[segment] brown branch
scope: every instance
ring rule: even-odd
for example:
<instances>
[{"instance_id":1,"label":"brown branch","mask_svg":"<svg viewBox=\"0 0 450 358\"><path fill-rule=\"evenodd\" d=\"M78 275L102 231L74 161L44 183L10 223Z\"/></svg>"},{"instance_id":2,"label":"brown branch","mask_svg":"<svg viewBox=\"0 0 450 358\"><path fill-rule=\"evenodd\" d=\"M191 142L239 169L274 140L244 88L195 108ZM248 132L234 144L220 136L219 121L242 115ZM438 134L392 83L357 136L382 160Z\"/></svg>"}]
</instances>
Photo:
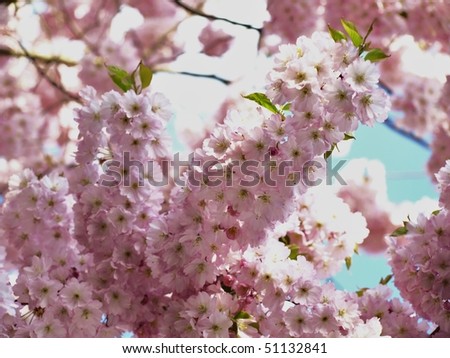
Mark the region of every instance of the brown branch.
<instances>
[{"instance_id":1,"label":"brown branch","mask_svg":"<svg viewBox=\"0 0 450 358\"><path fill-rule=\"evenodd\" d=\"M50 77L48 75L40 66L35 58L31 57L29 52L28 51L20 41L18 41L18 43L27 58L31 61L38 72L42 77L46 79L49 84L66 96L72 100L79 102L81 101L81 98L76 94L71 93L66 90L60 83L58 83Z\"/></svg>"},{"instance_id":2,"label":"brown branch","mask_svg":"<svg viewBox=\"0 0 450 358\"><path fill-rule=\"evenodd\" d=\"M219 20L235 25L243 27L247 29L255 30L256 31L261 35L262 31L262 28L258 28L251 25L234 21L227 18L220 17L204 13L204 12L196 9L186 4L179 0L174 0L174 3L188 12L194 15L197 15L206 18L210 20Z\"/></svg>"},{"instance_id":3,"label":"brown branch","mask_svg":"<svg viewBox=\"0 0 450 358\"><path fill-rule=\"evenodd\" d=\"M388 117L386 121L382 123L390 129L402 136L414 142L422 147L426 149L430 149L430 145L427 141L422 138L417 136L411 132L409 132L401 128L396 125L394 120L390 117ZM380 87L384 89L388 95L392 96L393 95L393 91L388 85L381 81L379 83Z\"/></svg>"},{"instance_id":4,"label":"brown branch","mask_svg":"<svg viewBox=\"0 0 450 358\"><path fill-rule=\"evenodd\" d=\"M234 81L226 79L213 74L207 74L197 73L186 71L174 71L166 69L153 69L154 73L164 73L176 75L182 75L200 78L202 78L214 80L222 83L225 85L229 85Z\"/></svg>"},{"instance_id":5,"label":"brown branch","mask_svg":"<svg viewBox=\"0 0 450 358\"><path fill-rule=\"evenodd\" d=\"M15 51L9 48L0 47L0 56L17 57L15 58L25 57L31 60L32 59L40 63L47 64L54 64L58 65L60 64L65 65L70 67L75 66L78 64L77 62L60 57L56 56L48 56L27 52L29 53Z\"/></svg>"}]
</instances>

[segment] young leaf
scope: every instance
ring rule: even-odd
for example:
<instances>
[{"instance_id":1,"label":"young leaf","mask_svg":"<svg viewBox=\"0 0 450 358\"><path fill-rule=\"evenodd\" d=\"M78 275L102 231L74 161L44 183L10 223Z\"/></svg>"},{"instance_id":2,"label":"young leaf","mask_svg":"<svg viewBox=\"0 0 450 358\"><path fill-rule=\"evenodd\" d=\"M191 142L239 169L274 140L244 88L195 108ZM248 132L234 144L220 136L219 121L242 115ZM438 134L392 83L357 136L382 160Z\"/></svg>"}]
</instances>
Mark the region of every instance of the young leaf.
<instances>
[{"instance_id":1,"label":"young leaf","mask_svg":"<svg viewBox=\"0 0 450 358\"><path fill-rule=\"evenodd\" d=\"M352 134L348 133L344 133L344 139L342 140L346 141L344 140L349 140L353 139L354 140L356 139Z\"/></svg>"},{"instance_id":2,"label":"young leaf","mask_svg":"<svg viewBox=\"0 0 450 358\"><path fill-rule=\"evenodd\" d=\"M280 237L278 241L282 243L287 246L290 245L290 239L288 235L284 235L286 236Z\"/></svg>"},{"instance_id":3,"label":"young leaf","mask_svg":"<svg viewBox=\"0 0 450 358\"><path fill-rule=\"evenodd\" d=\"M356 243L353 251L355 254L359 255L359 245L357 244Z\"/></svg>"},{"instance_id":4,"label":"young leaf","mask_svg":"<svg viewBox=\"0 0 450 358\"><path fill-rule=\"evenodd\" d=\"M346 40L346 38L345 34L340 31L333 28L328 24L328 29L330 34L332 38L335 42L339 42L343 40Z\"/></svg>"},{"instance_id":5,"label":"young leaf","mask_svg":"<svg viewBox=\"0 0 450 358\"><path fill-rule=\"evenodd\" d=\"M397 228L397 229L389 236L394 237L402 236L408 233L408 231L406 227L405 226Z\"/></svg>"},{"instance_id":6,"label":"young leaf","mask_svg":"<svg viewBox=\"0 0 450 358\"><path fill-rule=\"evenodd\" d=\"M388 55L381 50L381 49L376 48L371 50L365 55L364 59L369 61L374 62L379 61L388 57L390 57L390 55Z\"/></svg>"},{"instance_id":7,"label":"young leaf","mask_svg":"<svg viewBox=\"0 0 450 358\"><path fill-rule=\"evenodd\" d=\"M382 285L386 285L391 280L393 276L394 275L390 274L385 277L380 279L379 283Z\"/></svg>"},{"instance_id":8,"label":"young leaf","mask_svg":"<svg viewBox=\"0 0 450 358\"><path fill-rule=\"evenodd\" d=\"M345 263L347 270L350 270L352 262L352 258L350 257L346 257L345 259Z\"/></svg>"},{"instance_id":9,"label":"young leaf","mask_svg":"<svg viewBox=\"0 0 450 358\"><path fill-rule=\"evenodd\" d=\"M434 216L438 215L441 211L441 209L436 209L438 210L434 210L431 214Z\"/></svg>"},{"instance_id":10,"label":"young leaf","mask_svg":"<svg viewBox=\"0 0 450 358\"><path fill-rule=\"evenodd\" d=\"M251 100L255 102L261 106L267 109L273 113L278 114L280 113L278 109L264 93L253 93L242 97Z\"/></svg>"},{"instance_id":11,"label":"young leaf","mask_svg":"<svg viewBox=\"0 0 450 358\"><path fill-rule=\"evenodd\" d=\"M299 248L298 246L294 244L287 245L289 246L287 247L291 250L290 253L289 258L292 260L296 260L299 255Z\"/></svg>"},{"instance_id":12,"label":"young leaf","mask_svg":"<svg viewBox=\"0 0 450 358\"><path fill-rule=\"evenodd\" d=\"M235 320L240 319L247 319L251 318L251 315L248 313L244 311L239 311L234 317Z\"/></svg>"},{"instance_id":13,"label":"young leaf","mask_svg":"<svg viewBox=\"0 0 450 358\"><path fill-rule=\"evenodd\" d=\"M142 90L146 88L150 85L153 75L153 73L151 69L143 64L142 61L141 61L139 65L139 74L141 82L142 88Z\"/></svg>"},{"instance_id":14,"label":"young leaf","mask_svg":"<svg viewBox=\"0 0 450 358\"><path fill-rule=\"evenodd\" d=\"M133 88L134 82L131 75L126 71L116 66L106 66L110 77L117 86L125 92Z\"/></svg>"},{"instance_id":15,"label":"young leaf","mask_svg":"<svg viewBox=\"0 0 450 358\"><path fill-rule=\"evenodd\" d=\"M361 288L360 290L356 291L356 293L358 297L362 297L364 294L366 290L367 292L368 288Z\"/></svg>"},{"instance_id":16,"label":"young leaf","mask_svg":"<svg viewBox=\"0 0 450 358\"><path fill-rule=\"evenodd\" d=\"M352 41L355 47L360 47L363 43L363 38L358 31L356 27L352 22L341 19L341 21L342 25Z\"/></svg>"},{"instance_id":17,"label":"young leaf","mask_svg":"<svg viewBox=\"0 0 450 358\"><path fill-rule=\"evenodd\" d=\"M282 106L281 106L280 110L284 112L285 111L289 111L291 107L291 103L289 102L286 103Z\"/></svg>"},{"instance_id":18,"label":"young leaf","mask_svg":"<svg viewBox=\"0 0 450 358\"><path fill-rule=\"evenodd\" d=\"M324 153L324 159L327 160L332 154L335 148L337 148L336 144L333 144L331 148L329 149L331 150L329 150Z\"/></svg>"}]
</instances>

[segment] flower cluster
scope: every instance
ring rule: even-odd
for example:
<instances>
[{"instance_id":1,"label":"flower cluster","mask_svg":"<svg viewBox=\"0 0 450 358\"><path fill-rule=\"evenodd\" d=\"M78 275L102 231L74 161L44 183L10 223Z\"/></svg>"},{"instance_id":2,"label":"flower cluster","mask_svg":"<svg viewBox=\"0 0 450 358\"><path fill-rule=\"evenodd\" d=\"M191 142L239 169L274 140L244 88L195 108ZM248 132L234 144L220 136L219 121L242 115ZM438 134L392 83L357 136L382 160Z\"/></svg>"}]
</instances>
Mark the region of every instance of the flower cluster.
<instances>
[{"instance_id":1,"label":"flower cluster","mask_svg":"<svg viewBox=\"0 0 450 358\"><path fill-rule=\"evenodd\" d=\"M413 132L418 136L422 136L432 131L438 125L445 120L447 116L438 104L441 96L443 85L437 79L429 79L423 78L410 74L403 84L403 94L397 95L393 102L393 107L397 110L402 111L402 117L396 123L401 127Z\"/></svg>"},{"instance_id":2,"label":"flower cluster","mask_svg":"<svg viewBox=\"0 0 450 358\"><path fill-rule=\"evenodd\" d=\"M353 212L360 212L366 220L369 234L360 246L367 252L372 253L381 253L387 249L386 235L390 234L395 228L391 215L392 209L387 197L385 170L381 163L374 161L369 161L356 159L347 164L342 173L347 185L339 187L337 195L345 201ZM352 174L348 177L346 174Z\"/></svg>"},{"instance_id":3,"label":"flower cluster","mask_svg":"<svg viewBox=\"0 0 450 358\"><path fill-rule=\"evenodd\" d=\"M440 168L444 166L446 161L450 158L450 122L444 121L439 125L434 128L433 133L433 137L432 141L430 145L431 149L431 155L427 163L427 170L431 180L435 182L436 180L435 174L439 171Z\"/></svg>"},{"instance_id":4,"label":"flower cluster","mask_svg":"<svg viewBox=\"0 0 450 358\"><path fill-rule=\"evenodd\" d=\"M369 320L374 318L378 318L382 326L382 335L397 338L420 338L427 337L427 333L430 325L424 321L419 321L417 316L410 304L399 299L391 297L392 293L390 288L381 284L372 289L361 289L358 293L357 303L361 312L361 318L365 320Z\"/></svg>"},{"instance_id":5,"label":"flower cluster","mask_svg":"<svg viewBox=\"0 0 450 358\"><path fill-rule=\"evenodd\" d=\"M123 329L138 329L133 325L138 317L147 317L153 286L158 290L157 285L152 283L152 260L145 256L146 242L145 236L152 218L158 215L163 199L163 193L151 186L143 177L163 175L157 160L167 155L163 130L170 113L167 100L161 94L155 93L150 96L138 95L131 91L122 96L115 92L109 92L99 99L92 88L88 88L81 94L88 104L78 111L77 119L80 131L80 141L76 157L79 166L60 175L57 171L39 180L30 170L25 170L21 176L12 176L2 213L1 228L7 241L7 259L19 267L19 276L13 288L18 301L28 310L21 319L19 315L7 328L16 336L115 336ZM127 184L125 176L117 183L110 179L108 170L102 174L101 166L108 159L123 163L123 153L130 153L129 162L155 160L152 172L139 172L118 164L117 172L129 174ZM135 298L140 297L141 305L130 305ZM155 297L162 297L166 292L158 292ZM108 185L100 183L109 178Z\"/></svg>"},{"instance_id":6,"label":"flower cluster","mask_svg":"<svg viewBox=\"0 0 450 358\"><path fill-rule=\"evenodd\" d=\"M4 265L5 256L4 247L0 246L0 323L0 338L6 337L6 329L5 324L7 320L15 314L15 310L17 306L14 301L14 297L10 283L7 269Z\"/></svg>"},{"instance_id":7,"label":"flower cluster","mask_svg":"<svg viewBox=\"0 0 450 358\"><path fill-rule=\"evenodd\" d=\"M233 37L220 29L214 29L209 23L202 31L199 36L199 40L202 44L203 48L202 52L209 56L219 57L223 55L229 49L231 44L233 40Z\"/></svg>"},{"instance_id":8,"label":"flower cluster","mask_svg":"<svg viewBox=\"0 0 450 358\"><path fill-rule=\"evenodd\" d=\"M446 0L438 0L434 1L424 0L407 0L405 3L405 12L408 22L408 32L412 34L417 40L423 40L430 43L438 42L442 48L442 50L448 52L449 48L449 44L448 39L450 35L450 28L449 23L450 13L450 9Z\"/></svg>"},{"instance_id":9,"label":"flower cluster","mask_svg":"<svg viewBox=\"0 0 450 358\"><path fill-rule=\"evenodd\" d=\"M284 240L288 240L290 247L295 248L297 254L302 255L313 264L318 278L327 278L338 272L343 266L346 258L350 258L369 233L366 227L366 222L361 213L352 213L347 204L330 192L309 189L306 193L298 197L296 201L298 208L293 214L285 225L279 225L275 233Z\"/></svg>"},{"instance_id":10,"label":"flower cluster","mask_svg":"<svg viewBox=\"0 0 450 358\"><path fill-rule=\"evenodd\" d=\"M437 176L441 189L440 201L443 207L441 210L434 212L430 217L420 214L415 222L408 222L403 230L407 234L394 239L390 251L391 257L390 261L395 278L395 283L404 298L408 300L419 315L437 325L441 334L449 334L450 330L450 279L449 274L450 244L449 211L449 183L450 161L442 168Z\"/></svg>"},{"instance_id":11,"label":"flower cluster","mask_svg":"<svg viewBox=\"0 0 450 358\"><path fill-rule=\"evenodd\" d=\"M301 132L304 140L310 143L314 151L327 150L335 143L343 139L345 132L350 132L358 128L358 121L371 126L376 122L381 122L386 119L389 106L389 99L385 92L378 87L379 73L374 64L359 57L357 49L348 41L335 43L327 33L316 32L310 38L300 37L295 45L280 45L280 53L275 56L276 63L274 69L269 74L268 95L276 103L281 105L291 103L290 110L294 113L290 121L297 132Z\"/></svg>"},{"instance_id":12,"label":"flower cluster","mask_svg":"<svg viewBox=\"0 0 450 358\"><path fill-rule=\"evenodd\" d=\"M355 294L337 290L332 283L324 284L319 280L312 264L301 255L293 259L289 248L280 242L273 240L261 246L246 251L238 264L239 270L231 287L239 295L245 294L247 304L242 308L254 318L260 335L271 337L346 337L358 336L366 328L368 336L375 337L380 335L381 328L378 322L368 322L361 320ZM254 325L248 324L244 328L244 333L251 336L255 335Z\"/></svg>"},{"instance_id":13,"label":"flower cluster","mask_svg":"<svg viewBox=\"0 0 450 358\"><path fill-rule=\"evenodd\" d=\"M1 226L8 261L19 268L19 275L13 288L17 303L21 305L16 312L9 311L9 317L5 322L4 332L11 336L32 337L95 336L101 326L100 320L102 316L100 301L93 299L91 287L85 282L81 282L90 266L91 255L81 253L75 241L71 236L72 220L67 180L56 173L38 180L30 170L25 170L22 175L13 176L10 181L10 190L6 196L6 200L2 209Z\"/></svg>"},{"instance_id":14,"label":"flower cluster","mask_svg":"<svg viewBox=\"0 0 450 358\"><path fill-rule=\"evenodd\" d=\"M276 35L279 37L282 43L291 43L295 41L299 34L308 36L317 28L319 15L320 0L314 0L313 1L307 0L297 1L293 2L288 0L269 0L267 3L267 9L270 15L270 19L264 26L264 36ZM269 46L268 42L265 46Z\"/></svg>"},{"instance_id":15,"label":"flower cluster","mask_svg":"<svg viewBox=\"0 0 450 358\"><path fill-rule=\"evenodd\" d=\"M231 111L203 143L181 175L184 185L175 187L154 185L167 176L168 140L164 129L171 115L166 98L158 93L137 93L131 89L123 94L111 91L99 96L91 86L79 93L85 104L75 112L80 134L75 167L38 179L30 170L12 179L3 209L1 225L7 245L7 259L19 267L19 277L13 289L23 310L18 310L6 330L15 336L114 336L127 329L139 336L189 336L200 337L257 336L379 336L381 328L376 319L361 320L354 294L338 291L331 283L325 284L318 279L335 271L366 233L362 216L351 212L340 199L335 199L339 213L331 212L324 217L310 195L303 196L308 186L315 185L324 165L321 156L361 122L369 124L385 119L388 102L377 87L377 74L372 64L358 57L355 48L345 42L335 43L327 33L316 33L312 41L302 36L294 47L294 57L282 64L280 55L271 76L286 82L287 91L278 91L271 85L267 95L255 94L246 96L251 99L272 98L289 95L290 113L270 103L271 113L262 108L242 113ZM302 229L311 241L318 240L313 249L336 260L328 271L317 261L310 262L273 236L275 226L292 216L303 219ZM355 224L351 231L344 230L336 218L341 215ZM331 237L335 247L324 247ZM319 233L314 231L320 221L323 226ZM293 205L299 199L304 205Z\"/></svg>"},{"instance_id":16,"label":"flower cluster","mask_svg":"<svg viewBox=\"0 0 450 358\"><path fill-rule=\"evenodd\" d=\"M431 146L432 153L427 164L427 168L432 180L435 181L435 175L450 157L450 148L449 144L450 136L450 107L448 103L448 99L450 95L450 76L447 76L446 81L442 89L441 95L438 102L436 111L441 111L443 114L443 119L434 127L433 134L433 138L430 146Z\"/></svg>"}]
</instances>

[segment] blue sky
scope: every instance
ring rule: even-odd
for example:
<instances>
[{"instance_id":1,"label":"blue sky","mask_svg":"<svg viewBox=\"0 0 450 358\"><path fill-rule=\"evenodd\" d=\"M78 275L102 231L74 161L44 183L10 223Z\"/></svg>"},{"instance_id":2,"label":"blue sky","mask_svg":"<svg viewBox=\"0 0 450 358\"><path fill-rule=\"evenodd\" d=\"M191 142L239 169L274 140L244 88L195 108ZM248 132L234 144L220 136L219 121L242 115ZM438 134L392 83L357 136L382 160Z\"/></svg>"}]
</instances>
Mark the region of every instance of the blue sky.
<instances>
[{"instance_id":1,"label":"blue sky","mask_svg":"<svg viewBox=\"0 0 450 358\"><path fill-rule=\"evenodd\" d=\"M379 124L373 128L361 127L355 133L356 139L352 145L351 149L345 159L364 158L381 160L386 168L387 188L389 200L396 203L406 201L416 201L425 196L434 199L438 198L437 192L426 171L426 163L431 152L414 142L394 132L385 125ZM360 252L360 255L354 255L352 259L352 268L348 271L344 268L334 278L336 284L342 288L350 290L354 290L364 287L373 287L379 282L380 278L384 277L391 272L390 268L384 255L368 255ZM392 281L388 286L393 287ZM395 295L399 294L395 289Z\"/></svg>"}]
</instances>

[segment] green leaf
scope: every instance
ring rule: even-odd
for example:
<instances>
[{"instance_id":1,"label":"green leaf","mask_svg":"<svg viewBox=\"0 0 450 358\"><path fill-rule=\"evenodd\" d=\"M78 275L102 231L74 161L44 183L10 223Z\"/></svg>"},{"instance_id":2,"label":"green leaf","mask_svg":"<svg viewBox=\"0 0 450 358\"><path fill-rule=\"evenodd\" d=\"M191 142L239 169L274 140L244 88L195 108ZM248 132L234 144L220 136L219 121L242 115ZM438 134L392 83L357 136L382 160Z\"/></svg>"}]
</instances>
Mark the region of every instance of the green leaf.
<instances>
[{"instance_id":1,"label":"green leaf","mask_svg":"<svg viewBox=\"0 0 450 358\"><path fill-rule=\"evenodd\" d=\"M441 209L438 209L434 211L430 214L432 214L434 216L438 215L441 211Z\"/></svg>"},{"instance_id":2,"label":"green leaf","mask_svg":"<svg viewBox=\"0 0 450 358\"><path fill-rule=\"evenodd\" d=\"M344 140L349 140L353 139L354 140L356 139L352 134L348 133L344 133L344 139L342 140L346 141Z\"/></svg>"},{"instance_id":3,"label":"green leaf","mask_svg":"<svg viewBox=\"0 0 450 358\"><path fill-rule=\"evenodd\" d=\"M259 328L259 322L252 322L247 325L254 328L259 332L260 332L259 330L260 326Z\"/></svg>"},{"instance_id":4,"label":"green leaf","mask_svg":"<svg viewBox=\"0 0 450 358\"><path fill-rule=\"evenodd\" d=\"M133 88L134 86L134 81L132 77L128 72L121 68L116 66L110 65L112 66L106 66L110 77L117 86L125 92Z\"/></svg>"},{"instance_id":5,"label":"green leaf","mask_svg":"<svg viewBox=\"0 0 450 358\"><path fill-rule=\"evenodd\" d=\"M372 62L376 62L384 59L390 57L390 55L388 55L381 50L381 49L376 48L371 50L365 55L364 59Z\"/></svg>"},{"instance_id":6,"label":"green leaf","mask_svg":"<svg viewBox=\"0 0 450 358\"><path fill-rule=\"evenodd\" d=\"M346 40L346 38L345 34L340 31L333 28L328 24L328 29L330 34L332 38L335 42L339 42L343 40Z\"/></svg>"},{"instance_id":7,"label":"green leaf","mask_svg":"<svg viewBox=\"0 0 450 358\"><path fill-rule=\"evenodd\" d=\"M333 144L331 148L329 149L331 150L326 151L324 154L324 159L327 160L332 154L334 150L335 149L337 148L336 144Z\"/></svg>"},{"instance_id":8,"label":"green leaf","mask_svg":"<svg viewBox=\"0 0 450 358\"><path fill-rule=\"evenodd\" d=\"M356 292L356 293L358 297L362 297L364 293L369 289L367 288L362 288L357 291Z\"/></svg>"},{"instance_id":9,"label":"green leaf","mask_svg":"<svg viewBox=\"0 0 450 358\"><path fill-rule=\"evenodd\" d=\"M349 36L351 40L355 47L360 47L363 43L363 38L358 31L356 27L352 22L341 19L341 21L342 25Z\"/></svg>"},{"instance_id":10,"label":"green leaf","mask_svg":"<svg viewBox=\"0 0 450 358\"><path fill-rule=\"evenodd\" d=\"M143 64L142 61L141 61L139 65L139 74L141 82L142 87L141 90L142 90L148 87L152 81L153 73L151 69Z\"/></svg>"},{"instance_id":11,"label":"green leaf","mask_svg":"<svg viewBox=\"0 0 450 358\"><path fill-rule=\"evenodd\" d=\"M235 320L240 319L247 319L251 318L251 315L248 313L244 311L239 311L234 317Z\"/></svg>"},{"instance_id":12,"label":"green leaf","mask_svg":"<svg viewBox=\"0 0 450 358\"><path fill-rule=\"evenodd\" d=\"M251 100L255 102L261 106L276 114L280 114L279 110L264 93L253 93L242 97Z\"/></svg>"},{"instance_id":13,"label":"green leaf","mask_svg":"<svg viewBox=\"0 0 450 358\"><path fill-rule=\"evenodd\" d=\"M357 255L359 255L359 246L360 245L356 244L355 245L353 252Z\"/></svg>"},{"instance_id":14,"label":"green leaf","mask_svg":"<svg viewBox=\"0 0 450 358\"><path fill-rule=\"evenodd\" d=\"M286 236L280 237L278 241L283 243L286 246L290 245L290 239L288 235L284 235Z\"/></svg>"},{"instance_id":15,"label":"green leaf","mask_svg":"<svg viewBox=\"0 0 450 358\"><path fill-rule=\"evenodd\" d=\"M236 294L234 290L232 288L225 285L221 282L221 286L224 291L224 292L229 293L229 294L234 295Z\"/></svg>"},{"instance_id":16,"label":"green leaf","mask_svg":"<svg viewBox=\"0 0 450 358\"><path fill-rule=\"evenodd\" d=\"M352 258L350 257L346 257L345 260L345 262L347 270L350 270L352 262Z\"/></svg>"},{"instance_id":17,"label":"green leaf","mask_svg":"<svg viewBox=\"0 0 450 358\"><path fill-rule=\"evenodd\" d=\"M290 250L290 252L289 259L294 260L296 260L299 255L300 255L299 248L298 246L294 244L291 244L287 246Z\"/></svg>"},{"instance_id":18,"label":"green leaf","mask_svg":"<svg viewBox=\"0 0 450 358\"><path fill-rule=\"evenodd\" d=\"M379 283L382 285L384 285L388 284L391 279L392 279L393 275L391 274L390 274L385 277L380 279Z\"/></svg>"},{"instance_id":19,"label":"green leaf","mask_svg":"<svg viewBox=\"0 0 450 358\"><path fill-rule=\"evenodd\" d=\"M289 102L286 103L282 106L281 106L280 110L284 112L285 111L289 111L291 107L291 103Z\"/></svg>"},{"instance_id":20,"label":"green leaf","mask_svg":"<svg viewBox=\"0 0 450 358\"><path fill-rule=\"evenodd\" d=\"M406 226L405 226L397 228L397 229L389 236L394 237L402 236L408 233Z\"/></svg>"}]
</instances>

